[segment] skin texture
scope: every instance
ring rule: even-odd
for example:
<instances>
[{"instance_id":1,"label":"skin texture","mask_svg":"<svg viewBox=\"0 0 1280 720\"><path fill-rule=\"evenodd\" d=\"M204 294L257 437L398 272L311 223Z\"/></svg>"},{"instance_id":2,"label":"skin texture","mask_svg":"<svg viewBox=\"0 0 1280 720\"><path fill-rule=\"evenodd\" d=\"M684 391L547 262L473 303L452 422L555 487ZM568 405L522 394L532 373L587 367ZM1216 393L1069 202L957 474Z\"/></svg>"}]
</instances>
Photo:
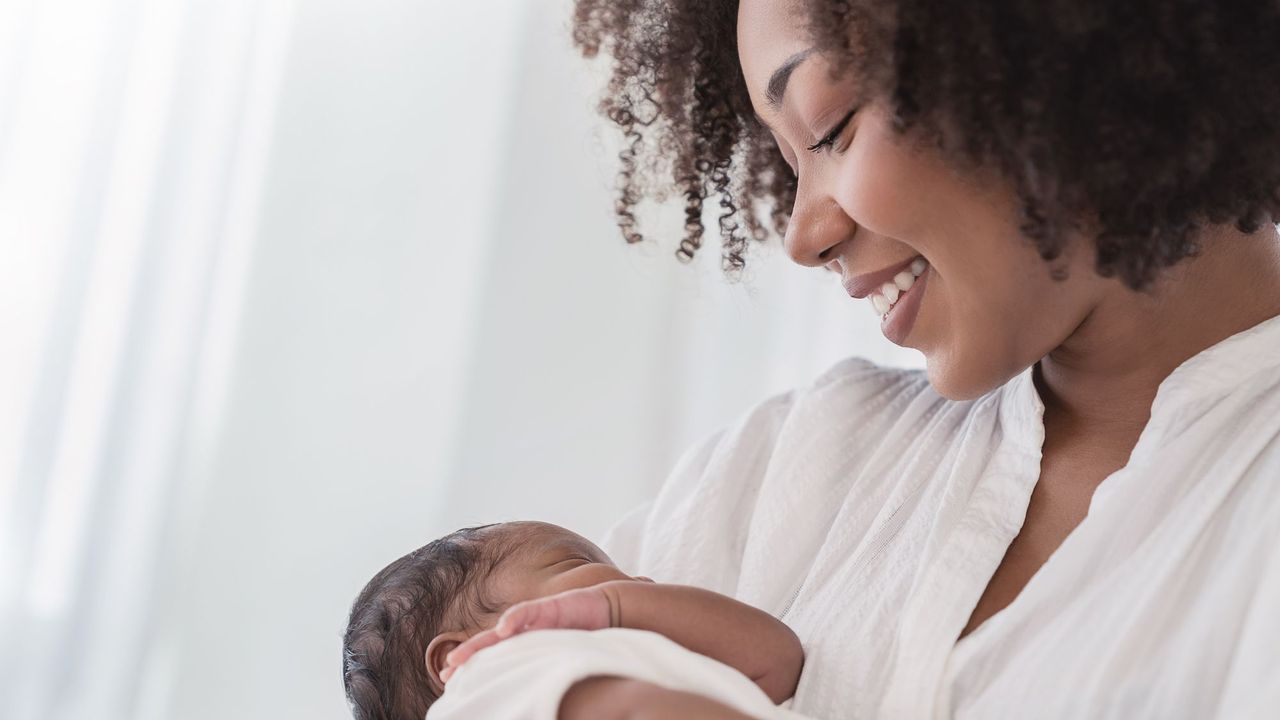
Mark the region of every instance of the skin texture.
<instances>
[{"instance_id":1,"label":"skin texture","mask_svg":"<svg viewBox=\"0 0 1280 720\"><path fill-rule=\"evenodd\" d=\"M1094 489L1107 475L1124 465L1148 418L1159 383L1182 362L1217 342L1280 313L1280 239L1273 224L1247 235L1231 225L1206 226L1200 238L1203 252L1162 273L1147 293L1135 292L1117 279L1094 274L1093 245L1075 237L1059 264L1069 272L1062 283L1051 279L1048 266L1018 234L1012 192L996 175L956 173L934 153L892 135L883 105L865 104L833 147L814 154L808 151L857 102L858 88L850 82L830 81L822 56L814 54L794 71L780 109L772 108L764 96L769 77L788 57L809 47L801 18L785 5L762 0L745 0L740 4L738 43L743 70L756 111L770 127L783 155L799 176L796 202L784 242L789 256L800 265L826 268L850 278L922 254L933 268L917 320L905 344L924 352L929 380L937 392L954 399L974 398L995 388L1036 362L1035 380L1046 407L1042 471L1024 526L971 618L967 632L1008 604L1084 515Z\"/></svg>"}]
</instances>

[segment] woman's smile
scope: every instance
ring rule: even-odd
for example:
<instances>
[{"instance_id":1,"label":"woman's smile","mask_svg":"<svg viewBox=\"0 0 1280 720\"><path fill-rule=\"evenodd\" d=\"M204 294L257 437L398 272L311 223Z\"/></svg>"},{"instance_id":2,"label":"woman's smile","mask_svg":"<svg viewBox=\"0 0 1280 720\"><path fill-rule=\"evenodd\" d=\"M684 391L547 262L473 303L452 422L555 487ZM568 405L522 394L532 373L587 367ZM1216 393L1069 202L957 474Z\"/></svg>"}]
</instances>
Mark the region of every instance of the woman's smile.
<instances>
[{"instance_id":1,"label":"woman's smile","mask_svg":"<svg viewBox=\"0 0 1280 720\"><path fill-rule=\"evenodd\" d=\"M929 266L926 260L922 257L917 257L912 260L906 268L894 274L891 280L883 283L871 292L867 296L873 307L879 315L886 315L902 296L906 294L914 284L917 278L921 276Z\"/></svg>"},{"instance_id":2,"label":"woman's smile","mask_svg":"<svg viewBox=\"0 0 1280 720\"><path fill-rule=\"evenodd\" d=\"M905 271L896 276L893 283L884 285L882 290L872 295L871 299L877 312L883 307L881 329L886 338L897 345L904 346L913 328L925 295L928 279L933 270L923 258L919 258L913 262L909 271Z\"/></svg>"},{"instance_id":3,"label":"woman's smile","mask_svg":"<svg viewBox=\"0 0 1280 720\"><path fill-rule=\"evenodd\" d=\"M866 298L874 310L882 319L882 331L889 340L899 345L903 345L913 326L924 292L924 276L932 268L923 256L917 255L905 261L889 266L881 270L856 276L842 281L843 286L851 297L859 299Z\"/></svg>"}]
</instances>

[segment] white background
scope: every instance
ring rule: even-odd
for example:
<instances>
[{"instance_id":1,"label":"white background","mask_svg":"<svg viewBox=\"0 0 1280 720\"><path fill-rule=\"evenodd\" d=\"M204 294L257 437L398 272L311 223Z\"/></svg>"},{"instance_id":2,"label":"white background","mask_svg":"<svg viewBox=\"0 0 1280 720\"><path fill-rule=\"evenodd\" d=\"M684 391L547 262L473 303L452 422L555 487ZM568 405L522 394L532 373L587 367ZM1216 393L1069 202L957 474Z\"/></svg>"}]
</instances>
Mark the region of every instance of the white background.
<instances>
[{"instance_id":1,"label":"white background","mask_svg":"<svg viewBox=\"0 0 1280 720\"><path fill-rule=\"evenodd\" d=\"M579 59L569 41L567 0L450 3L418 0L143 0L94 3L44 0L7 6L0 26L9 42L0 72L0 210L6 310L2 512L15 553L2 565L4 626L19 641L0 650L10 683L0 703L5 718L340 718L346 716L340 677L340 638L351 599L380 566L442 533L464 525L518 518L551 520L596 538L629 508L653 494L682 449L772 394L806 382L841 357L856 353L890 364L920 366L919 357L882 339L871 309L849 300L831 274L790 264L775 239L749 256L746 282L731 285L721 277L716 237L688 267L673 259L679 215L659 212L646 226L652 244L628 248L612 223L614 133L593 110L604 66Z\"/></svg>"}]
</instances>

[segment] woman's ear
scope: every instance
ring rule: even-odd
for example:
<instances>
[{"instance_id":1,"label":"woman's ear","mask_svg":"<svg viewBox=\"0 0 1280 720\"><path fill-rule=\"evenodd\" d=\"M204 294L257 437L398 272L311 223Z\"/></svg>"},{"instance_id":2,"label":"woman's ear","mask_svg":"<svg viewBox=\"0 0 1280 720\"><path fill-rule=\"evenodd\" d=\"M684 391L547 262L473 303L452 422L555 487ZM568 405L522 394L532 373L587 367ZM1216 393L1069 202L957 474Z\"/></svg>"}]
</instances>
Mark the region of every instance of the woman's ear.
<instances>
[{"instance_id":1,"label":"woman's ear","mask_svg":"<svg viewBox=\"0 0 1280 720\"><path fill-rule=\"evenodd\" d=\"M430 686L437 696L444 693L445 682L440 678L441 673L447 666L446 657L451 651L463 642L467 640L469 636L463 631L452 631L439 634L431 640L425 652L425 662Z\"/></svg>"}]
</instances>

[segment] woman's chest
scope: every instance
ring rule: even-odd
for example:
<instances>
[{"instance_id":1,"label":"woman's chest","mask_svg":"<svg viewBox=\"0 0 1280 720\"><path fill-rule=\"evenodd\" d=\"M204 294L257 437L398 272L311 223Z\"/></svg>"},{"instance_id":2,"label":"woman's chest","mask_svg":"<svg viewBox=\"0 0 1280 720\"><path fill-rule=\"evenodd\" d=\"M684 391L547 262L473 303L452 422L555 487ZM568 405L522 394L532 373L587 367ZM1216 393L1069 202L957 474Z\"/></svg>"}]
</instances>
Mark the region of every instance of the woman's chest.
<instances>
[{"instance_id":1,"label":"woman's chest","mask_svg":"<svg viewBox=\"0 0 1280 720\"><path fill-rule=\"evenodd\" d=\"M1277 520L1274 486L1264 472L1225 472L1238 456L1173 444L1165 452L1148 454L1119 469L1048 454L1024 524L988 585L968 624L975 634L954 648L942 686L951 699L942 706L947 717L1098 716L1102 707L1113 717L1214 717L1232 683L1228 675L1240 665L1240 639L1251 634L1247 629L1274 533L1258 530ZM1256 466L1268 464L1260 455Z\"/></svg>"},{"instance_id":2,"label":"woman's chest","mask_svg":"<svg viewBox=\"0 0 1280 720\"><path fill-rule=\"evenodd\" d=\"M1045 452L1041 464L1041 472L1028 504L1024 521L986 586L959 638L964 638L992 616L1010 604L1045 563L1087 516L1094 491L1110 475L1123 465L1124 459L1104 456L1092 451L1072 452L1065 450Z\"/></svg>"},{"instance_id":3,"label":"woman's chest","mask_svg":"<svg viewBox=\"0 0 1280 720\"><path fill-rule=\"evenodd\" d=\"M786 619L803 639L808 659L795 709L818 716L863 717L924 717L943 704L939 691L959 686L965 692L951 708L963 717L1012 717L1012 706L1034 718L1039 702L1055 709L1054 717L1080 716L1109 704L1135 712L1134 717L1209 717L1252 602L1260 544L1238 542L1234 510L1195 523L1194 510L1207 505L1190 496L1169 521L1139 538L1124 538L1125 517L1094 518L1051 550L1042 535L1051 524L1069 525L1063 506L1046 506L1060 514L1034 529L1022 546L1042 573L1021 579L1010 607L958 649L954 642L980 595L990 592L992 573L1005 547L988 535L969 533L969 521L959 519L948 533L953 539L939 555L926 551L928 534L909 521L890 542L837 568L802 591ZM966 657L955 680L944 680L952 654ZM988 506L978 514L998 525L997 509Z\"/></svg>"}]
</instances>

